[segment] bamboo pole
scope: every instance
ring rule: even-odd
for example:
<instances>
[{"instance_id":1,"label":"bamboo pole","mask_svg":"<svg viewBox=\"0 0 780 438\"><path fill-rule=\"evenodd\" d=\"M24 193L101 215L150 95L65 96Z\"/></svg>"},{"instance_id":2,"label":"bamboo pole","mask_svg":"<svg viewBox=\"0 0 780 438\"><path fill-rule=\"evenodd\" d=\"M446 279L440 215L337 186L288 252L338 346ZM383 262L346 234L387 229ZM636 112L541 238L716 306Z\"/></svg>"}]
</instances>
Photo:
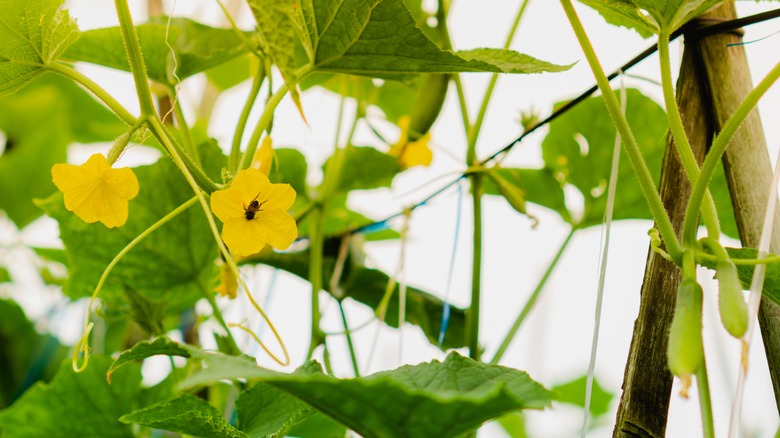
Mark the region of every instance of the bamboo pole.
<instances>
[{"instance_id":1,"label":"bamboo pole","mask_svg":"<svg viewBox=\"0 0 780 438\"><path fill-rule=\"evenodd\" d=\"M623 392L618 409L616 424L613 433L613 437L664 437L672 383L672 376L667 367L666 354L669 328L673 314L677 287L681 279L680 269L649 249L641 296L639 314L634 325L634 331L624 375ZM677 85L677 99L684 125L696 158L700 164L703 159L706 145L710 143L712 130L706 113L707 101L697 77L696 58L686 49L684 53L680 74ZM678 237L681 233L683 219L691 188L683 169L670 134L668 134L661 176L660 193Z\"/></svg>"},{"instance_id":2,"label":"bamboo pole","mask_svg":"<svg viewBox=\"0 0 780 438\"><path fill-rule=\"evenodd\" d=\"M741 241L745 247L757 247L766 206L772 171L765 138L758 111L754 110L745 121L732 140L724 157L724 165ZM753 87L749 68L743 45L729 46L742 40L739 32L710 36L697 42L704 80L709 91L710 106L715 130L719 130ZM780 412L780 381L777 376L780 371L780 306L770 300L763 299L759 314L759 323L769 366L776 403ZM737 17L733 2L727 2L709 12L707 17L717 20L730 20ZM780 246L780 233L775 226L772 247L776 251ZM780 219L776 219L774 223L780 223Z\"/></svg>"}]
</instances>

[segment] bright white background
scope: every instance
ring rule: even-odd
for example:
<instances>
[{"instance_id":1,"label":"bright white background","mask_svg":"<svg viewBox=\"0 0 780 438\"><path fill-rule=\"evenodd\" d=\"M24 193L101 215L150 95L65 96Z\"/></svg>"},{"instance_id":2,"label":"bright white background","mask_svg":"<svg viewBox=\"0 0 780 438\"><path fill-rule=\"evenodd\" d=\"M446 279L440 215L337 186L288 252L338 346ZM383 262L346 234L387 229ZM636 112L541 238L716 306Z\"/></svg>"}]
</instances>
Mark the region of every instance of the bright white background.
<instances>
[{"instance_id":1,"label":"bright white background","mask_svg":"<svg viewBox=\"0 0 780 438\"><path fill-rule=\"evenodd\" d=\"M593 325L600 229L594 228L577 234L530 316L501 363L528 372L533 378L549 387L583 375L587 369ZM484 201L483 311L480 331L486 359L492 355L565 236L568 228L553 213L532 204L528 209L541 220L536 230L501 199L488 197ZM577 63L568 73L501 77L479 140L480 157L492 153L520 134L519 111L534 108L546 117L555 102L572 98L593 85L592 76L558 1L532 0L512 48L557 64ZM647 248L648 221L617 222L613 229L596 374L600 383L615 395L610 411L587 436L610 437L638 301ZM20 233L4 220L0 222L0 261L15 260L11 268L18 284L0 290L0 295L18 299L42 330L52 330L70 345L78 339L85 302L54 312L55 318L45 318L59 294L36 279L31 254L17 243L57 246L56 223L44 217ZM429 169L414 169L397 178L391 190L379 190L350 197L352 207L376 219L398 211L439 187L447 178L408 194L438 176L463 169L465 142L454 87L433 133L435 161ZM458 203L454 191L415 211L411 221L404 275L408 283L445 297ZM319 164L331 153L339 97L316 89L303 95L303 103L310 126L305 126L289 101L282 102L275 120L274 145L300 148L309 159L310 183L320 181ZM450 14L450 28L456 49L501 46L521 1L455 1ZM705 338L718 437L725 436L739 357L739 344L721 329L713 294L706 293ZM296 365L304 359L309 336L309 284L280 273L267 303L270 316L282 334ZM445 357L429 344L413 325L403 329L403 352L399 354L399 333L383 328L371 367L366 367L375 331L375 325L354 334L363 373ZM763 350L756 336L743 412L745 436L772 437L779 423ZM606 71L612 71L652 43L627 30L610 26L591 10L576 6ZM464 199L456 261L449 298L455 305L468 306L471 269L471 210L468 199ZM576 436L581 420L581 410L556 403L552 409L527 414L532 437ZM215 107L210 132L227 149L249 84L243 84L227 92ZM667 431L670 437L699 436L701 427L696 396L685 402L678 397L676 381ZM82 30L117 25L112 2L71 0L66 3ZM130 75L86 64L79 67L121 100L133 113L138 111ZM776 85L761 102L760 109L773 162L780 143L780 89ZM755 84L780 58L777 50L780 34L746 46ZM165 2L165 11L224 26L221 13L212 0ZM547 131L543 128L515 149L505 163L514 165L541 166L540 143ZM401 247L398 241L366 245L371 262L387 272L395 272ZM473 119L490 76L486 74L462 75ZM191 78L182 85L185 111L192 121L205 81ZM351 370L344 340L336 337L329 343L336 374L349 377ZM261 301L268 295L271 270L260 268L246 271L252 289ZM255 327L259 323L240 298L237 302L220 301L230 321L248 317ZM335 305L323 294L324 327L327 332L342 330ZM747 27L745 41L763 38L778 30L780 20ZM630 73L658 79L657 56L651 56ZM150 162L156 158L138 147L121 160L126 166ZM95 150L107 150L108 145L73 148L68 161L81 163ZM352 326L367 320L372 314L363 306L347 306ZM628 78L627 85L637 87L660 102L660 87ZM767 5L739 1L741 17L770 9ZM144 368L151 382L167 362L150 360ZM357 131L356 144L378 144L364 125ZM145 20L145 2L132 2L135 20ZM707 292L714 292L710 271L700 271ZM504 436L498 427L487 426L479 436ZM376 122L390 139L398 135L389 123ZM681 42L672 44L672 61L680 59ZM239 24L251 28L251 16L244 9ZM259 364L273 368L274 364L260 353ZM372 112L374 122L382 118L381 112ZM576 195L567 200L577 206Z\"/></svg>"}]
</instances>

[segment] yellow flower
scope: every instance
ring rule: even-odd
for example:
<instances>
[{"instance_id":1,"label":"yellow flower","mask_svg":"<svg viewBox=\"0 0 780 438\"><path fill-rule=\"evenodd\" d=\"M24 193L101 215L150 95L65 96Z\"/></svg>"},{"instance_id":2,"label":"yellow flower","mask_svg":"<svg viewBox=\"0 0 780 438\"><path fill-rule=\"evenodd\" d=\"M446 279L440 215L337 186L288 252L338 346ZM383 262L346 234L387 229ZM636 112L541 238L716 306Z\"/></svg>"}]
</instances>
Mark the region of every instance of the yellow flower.
<instances>
[{"instance_id":1,"label":"yellow flower","mask_svg":"<svg viewBox=\"0 0 780 438\"><path fill-rule=\"evenodd\" d=\"M211 196L211 207L216 216L223 222L222 237L229 248L238 256L247 256L259 252L266 243L277 249L286 249L297 237L298 233L295 220L286 212L295 201L296 193L289 184L271 184L266 175L253 167L239 172L233 180L231 187L225 190L215 191Z\"/></svg>"},{"instance_id":2,"label":"yellow flower","mask_svg":"<svg viewBox=\"0 0 780 438\"><path fill-rule=\"evenodd\" d=\"M272 140L270 136L266 136L254 155L251 165L251 167L260 170L264 175L269 175L274 155L272 144Z\"/></svg>"},{"instance_id":3,"label":"yellow flower","mask_svg":"<svg viewBox=\"0 0 780 438\"><path fill-rule=\"evenodd\" d=\"M237 279L230 266L226 263L222 263L220 267L220 281L215 290L221 296L226 296L232 299L236 298L238 284Z\"/></svg>"},{"instance_id":4,"label":"yellow flower","mask_svg":"<svg viewBox=\"0 0 780 438\"><path fill-rule=\"evenodd\" d=\"M419 165L425 166L429 166L432 161L432 152L427 144L430 140L430 132L414 141L409 141L409 131L410 119L407 115L399 119L398 125L401 129L401 134L399 140L390 149L388 154L398 157L398 161L403 169Z\"/></svg>"},{"instance_id":5,"label":"yellow flower","mask_svg":"<svg viewBox=\"0 0 780 438\"><path fill-rule=\"evenodd\" d=\"M126 221L128 216L128 201L138 195L139 188L138 181L131 169L127 168L113 169L103 154L94 154L83 164L79 166L68 164L57 164L52 167L53 182L64 195L65 207L87 223L102 222L106 227L111 228L123 225Z\"/></svg>"}]
</instances>

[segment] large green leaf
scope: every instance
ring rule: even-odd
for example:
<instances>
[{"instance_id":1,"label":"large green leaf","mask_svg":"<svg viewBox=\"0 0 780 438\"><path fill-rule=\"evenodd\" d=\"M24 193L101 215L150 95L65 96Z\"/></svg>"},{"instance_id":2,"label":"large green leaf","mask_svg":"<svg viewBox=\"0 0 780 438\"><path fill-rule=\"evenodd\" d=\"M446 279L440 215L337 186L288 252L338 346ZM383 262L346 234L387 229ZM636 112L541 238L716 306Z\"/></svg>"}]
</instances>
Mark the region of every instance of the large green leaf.
<instances>
[{"instance_id":1,"label":"large green leaf","mask_svg":"<svg viewBox=\"0 0 780 438\"><path fill-rule=\"evenodd\" d=\"M296 39L296 30L293 26L293 20L291 16L293 9L297 9L295 2L271 0L247 0L258 25L256 33L261 48L265 54L271 58L273 62L287 79L291 79L290 75L295 66L294 51Z\"/></svg>"},{"instance_id":2,"label":"large green leaf","mask_svg":"<svg viewBox=\"0 0 780 438\"><path fill-rule=\"evenodd\" d=\"M390 277L383 272L347 262L340 286L343 297L349 297L374 309L378 307L387 287ZM407 290L406 309L406 322L419 326L431 343L436 344L438 339L444 302L437 297L414 287L408 286ZM308 252L296 253L271 253L246 262L260 263L285 270L304 279L308 279ZM450 318L447 331L442 348L459 348L465 346L465 310L455 306L450 306ZM386 313L385 323L392 327L398 327L398 298L389 301ZM324 278L330 278L335 259L335 253L328 253L326 248ZM396 298L399 292L397 284L394 293ZM332 293L329 289L329 282L326 282L325 289Z\"/></svg>"},{"instance_id":3,"label":"large green leaf","mask_svg":"<svg viewBox=\"0 0 780 438\"><path fill-rule=\"evenodd\" d=\"M683 25L691 19L697 17L723 0L579 0L583 3L592 7L601 13L608 22L615 24L633 28L645 37L652 33L666 32L671 33Z\"/></svg>"},{"instance_id":4,"label":"large green leaf","mask_svg":"<svg viewBox=\"0 0 780 438\"><path fill-rule=\"evenodd\" d=\"M149 406L121 417L120 421L124 423L135 423L157 429L197 436L221 438L246 438L248 435L231 426L216 409L207 402L191 395L183 394L175 399Z\"/></svg>"},{"instance_id":5,"label":"large green leaf","mask_svg":"<svg viewBox=\"0 0 780 438\"><path fill-rule=\"evenodd\" d=\"M453 437L474 429L485 421L511 411L522 409L542 409L550 404L552 394L523 372L499 366L480 363L454 353L449 354L444 362L433 361L353 379L339 379L319 373L301 374L284 374L259 367L252 361L241 358L201 352L192 349L192 356L203 360L205 368L188 377L181 385L185 388L214 382L225 379L257 379L293 395L366 437Z\"/></svg>"},{"instance_id":6,"label":"large green leaf","mask_svg":"<svg viewBox=\"0 0 780 438\"><path fill-rule=\"evenodd\" d=\"M50 335L39 335L18 304L12 301L0 300L0 367L3 371L0 375L0 409L7 407L32 385L38 380L50 380L57 370L59 364L65 355L65 348L60 345L56 338Z\"/></svg>"},{"instance_id":7,"label":"large green leaf","mask_svg":"<svg viewBox=\"0 0 780 438\"><path fill-rule=\"evenodd\" d=\"M402 0L332 0L326 1L298 0L295 20L300 38L309 53L309 61L317 71L345 73L377 77L397 78L401 75L424 73L486 72L532 73L542 71L561 71L571 66L557 66L506 50L477 51L473 59L465 59L457 54L439 49L416 25L414 19Z\"/></svg>"},{"instance_id":8,"label":"large green leaf","mask_svg":"<svg viewBox=\"0 0 780 438\"><path fill-rule=\"evenodd\" d=\"M338 150L336 154L344 154L342 167L338 175L338 192L348 192L354 190L364 190L390 186L394 177L401 170L397 158L370 147L357 147L352 146ZM323 172L327 172L328 162L323 165Z\"/></svg>"},{"instance_id":9,"label":"large green leaf","mask_svg":"<svg viewBox=\"0 0 780 438\"><path fill-rule=\"evenodd\" d=\"M43 72L46 66L56 61L71 44L79 38L79 30L67 12L59 10L63 0L5 0L0 3L0 94L17 91Z\"/></svg>"},{"instance_id":10,"label":"large green leaf","mask_svg":"<svg viewBox=\"0 0 780 438\"><path fill-rule=\"evenodd\" d=\"M584 408L585 404L585 399L587 376L583 375L573 380L559 384L550 389L555 393L554 397L556 401L573 405ZM593 384L590 402L590 415L597 417L604 415L609 411L609 406L614 394L609 392L602 387L595 378Z\"/></svg>"},{"instance_id":11,"label":"large green leaf","mask_svg":"<svg viewBox=\"0 0 780 438\"><path fill-rule=\"evenodd\" d=\"M167 305L172 312L192 304L206 292L215 267L214 263L217 253L216 245L203 213L198 205L185 211L145 238L118 263L108 278L100 297L109 300L119 298L126 288L132 289L153 302ZM39 203L47 213L58 221L68 260L69 276L62 291L72 299L91 295L105 267L129 242L153 224L192 197L192 191L178 170L166 156L154 164L133 169L141 185L138 197L131 201L129 219L123 227L108 229L99 223L87 224L65 209L61 194L57 194ZM210 174L218 174L225 162L225 158L214 143L202 147L201 157Z\"/></svg>"},{"instance_id":12,"label":"large green leaf","mask_svg":"<svg viewBox=\"0 0 780 438\"><path fill-rule=\"evenodd\" d=\"M307 172L307 163L305 157L299 150L290 148L280 148L274 150L274 161L269 174L269 178L272 183L288 183L296 192L296 199L308 199L306 180Z\"/></svg>"},{"instance_id":13,"label":"large green leaf","mask_svg":"<svg viewBox=\"0 0 780 438\"><path fill-rule=\"evenodd\" d=\"M210 27L186 18L173 18L168 27L168 19L160 16L136 27L149 78L165 84L176 84L176 77L182 80L190 76L221 64L241 55L247 51L241 38L231 29L222 29ZM127 71L129 66L119 27L111 27L84 32L81 38L67 50L62 57L76 61L83 61Z\"/></svg>"},{"instance_id":14,"label":"large green leaf","mask_svg":"<svg viewBox=\"0 0 780 438\"><path fill-rule=\"evenodd\" d=\"M114 438L130 438L134 436L130 427L119 422L119 417L132 411L135 398L139 392L141 380L140 366L129 366L115 374L112 384L106 383L105 374L111 361L107 357L93 356L84 372L77 374L72 370L70 361L65 361L51 383L39 383L29 390L13 405L0 413L0 434L5 437L28 438L50 437L56 438L91 437Z\"/></svg>"},{"instance_id":15,"label":"large green leaf","mask_svg":"<svg viewBox=\"0 0 780 438\"><path fill-rule=\"evenodd\" d=\"M0 129L6 137L5 151L0 156L0 206L19 227L23 227L41 215L42 211L32 203L33 198L47 196L55 190L51 177L50 169L54 164L65 160L67 147L72 141L87 142L112 140L125 130L125 126L105 107L71 81L58 75L46 74L24 89L14 94L0 97Z\"/></svg>"},{"instance_id":16,"label":"large green leaf","mask_svg":"<svg viewBox=\"0 0 780 438\"><path fill-rule=\"evenodd\" d=\"M250 388L242 392L236 401L236 408L238 416L240 429L245 432L251 438L285 436L292 427L306 420L316 413L311 407L294 396L272 386L259 382ZM322 372L316 363L310 362L296 370L294 374L305 375Z\"/></svg>"},{"instance_id":17,"label":"large green leaf","mask_svg":"<svg viewBox=\"0 0 780 438\"><path fill-rule=\"evenodd\" d=\"M549 133L542 143L542 152L546 167L551 170L557 179L563 183L573 185L584 197L584 210L581 218L575 220L576 226L585 227L600 224L603 219L607 198L607 187L610 173L616 130L601 97L594 97L584 101L551 123ZM626 117L649 168L658 183L665 145L665 137L668 125L664 111L657 103L632 88L627 93L627 104ZM653 218L626 153L621 148L621 159L618 177L618 189L616 194L613 219L648 219Z\"/></svg>"},{"instance_id":18,"label":"large green leaf","mask_svg":"<svg viewBox=\"0 0 780 438\"><path fill-rule=\"evenodd\" d=\"M139 342L129 349L122 352L112 364L107 371L106 378L110 383L112 374L125 365L157 355L165 355L172 356L189 357L189 353L185 350L177 343L166 337L159 337L152 340Z\"/></svg>"},{"instance_id":19,"label":"large green leaf","mask_svg":"<svg viewBox=\"0 0 780 438\"><path fill-rule=\"evenodd\" d=\"M558 213L565 221L570 222L572 217L566 207L563 189L560 182L556 180L551 170L547 168L537 169L507 168L499 168L492 171L499 173L505 181L517 187L524 196L526 201L546 207ZM486 177L484 187L486 194L503 196L494 182Z\"/></svg>"}]
</instances>

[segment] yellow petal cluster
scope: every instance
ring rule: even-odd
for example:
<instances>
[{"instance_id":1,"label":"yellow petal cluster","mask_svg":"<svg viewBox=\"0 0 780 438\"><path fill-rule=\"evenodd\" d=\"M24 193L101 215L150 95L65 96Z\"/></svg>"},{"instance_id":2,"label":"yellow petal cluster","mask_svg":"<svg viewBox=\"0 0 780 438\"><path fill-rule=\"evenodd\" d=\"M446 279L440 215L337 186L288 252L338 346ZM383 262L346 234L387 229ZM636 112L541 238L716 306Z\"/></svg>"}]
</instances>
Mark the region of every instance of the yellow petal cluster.
<instances>
[{"instance_id":1,"label":"yellow petal cluster","mask_svg":"<svg viewBox=\"0 0 780 438\"><path fill-rule=\"evenodd\" d=\"M227 263L222 263L220 266L220 281L214 290L221 296L226 296L231 299L236 298L237 294L238 282L234 273Z\"/></svg>"},{"instance_id":2,"label":"yellow petal cluster","mask_svg":"<svg viewBox=\"0 0 780 438\"><path fill-rule=\"evenodd\" d=\"M250 167L260 170L263 174L268 175L270 174L274 153L272 144L272 140L270 136L265 136L261 145L256 151Z\"/></svg>"},{"instance_id":3,"label":"yellow petal cluster","mask_svg":"<svg viewBox=\"0 0 780 438\"><path fill-rule=\"evenodd\" d=\"M239 172L228 189L216 191L211 195L211 208L215 215L223 222L222 237L227 246L238 256L248 256L261 251L266 244L280 250L287 249L298 236L296 221L286 212L295 202L296 193L289 184L272 184L266 175L253 167Z\"/></svg>"},{"instance_id":4,"label":"yellow petal cluster","mask_svg":"<svg viewBox=\"0 0 780 438\"><path fill-rule=\"evenodd\" d=\"M428 144L430 140L430 132L414 141L409 141L409 131L410 119L407 115L399 119L398 125L401 129L401 134L399 140L390 149L388 154L398 157L398 161L402 168L407 168L420 165L425 166L429 166L433 157L432 152Z\"/></svg>"},{"instance_id":5,"label":"yellow petal cluster","mask_svg":"<svg viewBox=\"0 0 780 438\"><path fill-rule=\"evenodd\" d=\"M64 200L66 208L76 214L79 218L88 223L100 222L109 228L117 227L123 225L128 217L128 202L136 196L139 190L138 180L130 168L113 169L103 154L94 154L81 166L60 163L53 166L52 171L53 182L64 195Z\"/></svg>"}]
</instances>

